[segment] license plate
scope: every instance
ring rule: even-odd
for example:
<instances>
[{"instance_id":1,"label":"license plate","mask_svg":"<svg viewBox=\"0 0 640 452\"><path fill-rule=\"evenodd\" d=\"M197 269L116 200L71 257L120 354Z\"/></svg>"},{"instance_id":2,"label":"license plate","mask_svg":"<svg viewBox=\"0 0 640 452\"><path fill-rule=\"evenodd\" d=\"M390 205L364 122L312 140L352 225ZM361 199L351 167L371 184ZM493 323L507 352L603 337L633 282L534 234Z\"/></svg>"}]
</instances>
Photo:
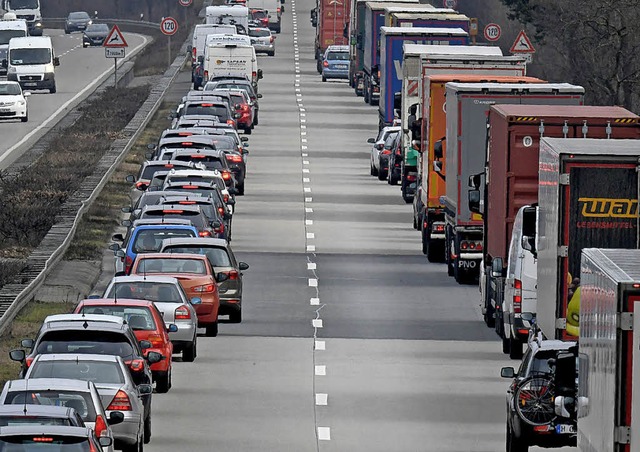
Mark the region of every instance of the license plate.
<instances>
[{"instance_id":1,"label":"license plate","mask_svg":"<svg viewBox=\"0 0 640 452\"><path fill-rule=\"evenodd\" d=\"M24 86L37 86L37 83L33 82L24 82Z\"/></svg>"},{"instance_id":2,"label":"license plate","mask_svg":"<svg viewBox=\"0 0 640 452\"><path fill-rule=\"evenodd\" d=\"M0 113L7 113L11 111L9 108L0 108Z\"/></svg>"},{"instance_id":3,"label":"license plate","mask_svg":"<svg viewBox=\"0 0 640 452\"><path fill-rule=\"evenodd\" d=\"M339 69L345 69L348 67L345 65L336 65L336 68Z\"/></svg>"},{"instance_id":4,"label":"license plate","mask_svg":"<svg viewBox=\"0 0 640 452\"><path fill-rule=\"evenodd\" d=\"M555 428L557 434L571 434L576 433L576 429L574 425L559 424L561 425L556 425Z\"/></svg>"}]
</instances>

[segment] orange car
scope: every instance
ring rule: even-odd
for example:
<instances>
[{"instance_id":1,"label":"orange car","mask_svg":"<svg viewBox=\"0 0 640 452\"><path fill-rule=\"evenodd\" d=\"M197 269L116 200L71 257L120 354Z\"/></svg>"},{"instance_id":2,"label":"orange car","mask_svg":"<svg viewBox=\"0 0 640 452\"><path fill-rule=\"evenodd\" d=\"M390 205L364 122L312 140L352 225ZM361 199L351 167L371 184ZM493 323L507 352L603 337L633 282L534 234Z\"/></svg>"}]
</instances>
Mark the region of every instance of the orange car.
<instances>
[{"instance_id":1,"label":"orange car","mask_svg":"<svg viewBox=\"0 0 640 452\"><path fill-rule=\"evenodd\" d=\"M157 392L162 393L167 393L171 386L173 344L170 340L166 326L161 314L152 301L131 299L119 299L90 299L81 301L75 308L74 313L111 315L125 318L133 331L138 341L149 341L152 347L144 350L145 355L150 351L158 352L166 358L150 365ZM169 324L169 331L178 327Z\"/></svg>"},{"instance_id":2,"label":"orange car","mask_svg":"<svg viewBox=\"0 0 640 452\"><path fill-rule=\"evenodd\" d=\"M143 275L147 274L172 276L178 279L190 299L199 298L200 302L195 307L198 318L198 327L206 327L206 335L212 337L218 336L218 313L220 305L220 301L217 283L227 279L228 275L220 273L217 277L209 261L206 256L197 254L183 254L149 253L138 255L132 267L131 274Z\"/></svg>"}]
</instances>

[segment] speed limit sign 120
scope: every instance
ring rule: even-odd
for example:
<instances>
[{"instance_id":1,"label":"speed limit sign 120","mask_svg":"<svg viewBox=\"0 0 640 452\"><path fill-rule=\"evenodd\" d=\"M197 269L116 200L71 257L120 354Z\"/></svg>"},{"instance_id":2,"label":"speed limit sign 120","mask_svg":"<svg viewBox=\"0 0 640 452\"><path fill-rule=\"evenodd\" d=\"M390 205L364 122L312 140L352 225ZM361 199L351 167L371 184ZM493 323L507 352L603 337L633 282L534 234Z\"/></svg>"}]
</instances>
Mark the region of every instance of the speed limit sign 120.
<instances>
[{"instance_id":1,"label":"speed limit sign 120","mask_svg":"<svg viewBox=\"0 0 640 452\"><path fill-rule=\"evenodd\" d=\"M177 20L171 17L167 17L162 20L162 21L160 25L161 30L163 34L170 36L175 34L176 33L178 29L178 25Z\"/></svg>"},{"instance_id":2,"label":"speed limit sign 120","mask_svg":"<svg viewBox=\"0 0 640 452\"><path fill-rule=\"evenodd\" d=\"M484 29L484 36L487 41L493 42L498 41L501 35L501 29L499 25L494 23L489 23Z\"/></svg>"}]
</instances>

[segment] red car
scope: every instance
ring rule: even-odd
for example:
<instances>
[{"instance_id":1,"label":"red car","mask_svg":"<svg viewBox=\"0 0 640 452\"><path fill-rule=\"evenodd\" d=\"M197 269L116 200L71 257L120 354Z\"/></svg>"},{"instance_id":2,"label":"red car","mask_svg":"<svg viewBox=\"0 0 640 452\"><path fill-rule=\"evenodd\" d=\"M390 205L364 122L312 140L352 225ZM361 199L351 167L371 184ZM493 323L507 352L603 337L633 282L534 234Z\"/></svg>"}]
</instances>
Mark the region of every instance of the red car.
<instances>
[{"instance_id":1,"label":"red car","mask_svg":"<svg viewBox=\"0 0 640 452\"><path fill-rule=\"evenodd\" d=\"M246 91L238 89L230 89L229 91L234 106L238 107L235 111L240 115L237 121L237 129L243 129L245 134L251 134L254 126L255 109L251 100Z\"/></svg>"},{"instance_id":2,"label":"red car","mask_svg":"<svg viewBox=\"0 0 640 452\"><path fill-rule=\"evenodd\" d=\"M81 301L76 307L74 313L111 315L125 318L130 327L139 341L145 340L151 342L151 348L145 350L145 354L151 351L158 352L166 358L150 365L153 379L156 383L156 390L160 393L167 393L171 386L173 344L169 338L168 331L178 330L176 325L171 325L167 328L161 314L152 301L132 299L90 299Z\"/></svg>"}]
</instances>

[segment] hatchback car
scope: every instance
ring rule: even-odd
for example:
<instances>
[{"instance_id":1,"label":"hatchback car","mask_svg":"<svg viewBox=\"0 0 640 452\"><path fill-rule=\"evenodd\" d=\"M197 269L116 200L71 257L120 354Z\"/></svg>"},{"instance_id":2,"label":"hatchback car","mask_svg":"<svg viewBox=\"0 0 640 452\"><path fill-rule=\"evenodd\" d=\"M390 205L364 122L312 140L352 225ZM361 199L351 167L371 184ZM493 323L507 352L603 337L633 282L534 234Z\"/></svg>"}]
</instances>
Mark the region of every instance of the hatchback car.
<instances>
[{"instance_id":1,"label":"hatchback car","mask_svg":"<svg viewBox=\"0 0 640 452\"><path fill-rule=\"evenodd\" d=\"M230 323L240 323L242 319L242 300L243 286L242 282L243 272L248 269L249 265L243 262L238 262L228 242L218 239L195 238L191 239L169 239L162 241L161 253L194 253L206 255L217 276L221 273L228 275L228 279L219 283L218 288L220 296L220 315L229 315Z\"/></svg>"},{"instance_id":2,"label":"hatchback car","mask_svg":"<svg viewBox=\"0 0 640 452\"><path fill-rule=\"evenodd\" d=\"M23 92L19 83L12 81L0 81L0 119L19 119L23 122L28 122L28 111L27 98L32 94L28 91Z\"/></svg>"},{"instance_id":3,"label":"hatchback car","mask_svg":"<svg viewBox=\"0 0 640 452\"><path fill-rule=\"evenodd\" d=\"M97 438L92 430L86 427L54 426L16 426L0 428L0 451L24 451L37 450L43 452L58 452L62 451L87 452L95 452L105 447L111 447L110 438Z\"/></svg>"},{"instance_id":4,"label":"hatchback car","mask_svg":"<svg viewBox=\"0 0 640 452\"><path fill-rule=\"evenodd\" d=\"M237 116L237 128L243 130L245 134L251 134L254 127L254 122L255 109L253 103L245 90L228 90L231 97Z\"/></svg>"},{"instance_id":5,"label":"hatchback car","mask_svg":"<svg viewBox=\"0 0 640 452\"><path fill-rule=\"evenodd\" d=\"M254 125L259 125L259 106L258 99L262 98L262 94L257 93L250 81L237 79L239 80L226 80L210 81L206 83L203 89L205 91L219 89L241 89L246 91L255 106Z\"/></svg>"},{"instance_id":6,"label":"hatchback car","mask_svg":"<svg viewBox=\"0 0 640 452\"><path fill-rule=\"evenodd\" d=\"M381 169L380 163L383 161L382 154L385 148L385 143L389 135L400 133L401 127L395 126L388 126L380 130L376 138L369 138L366 142L372 145L370 156L370 174L373 176L378 176ZM390 152L385 153L387 161ZM384 173L385 168L382 168ZM386 178L386 173L383 174ZM380 180L384 180L384 176L383 178Z\"/></svg>"},{"instance_id":7,"label":"hatchback car","mask_svg":"<svg viewBox=\"0 0 640 452\"><path fill-rule=\"evenodd\" d=\"M140 213L140 219L153 219L178 218L191 221L192 225L198 230L198 236L205 237L211 237L220 235L224 235L224 226L222 222L217 219L209 220L201 207L197 205L183 205L179 204L169 205L162 205L158 204L145 206Z\"/></svg>"},{"instance_id":8,"label":"hatchback car","mask_svg":"<svg viewBox=\"0 0 640 452\"><path fill-rule=\"evenodd\" d=\"M265 26L261 27L249 28L248 34L251 38L251 41L256 53L265 53L270 56L275 56L275 37L270 29Z\"/></svg>"},{"instance_id":9,"label":"hatchback car","mask_svg":"<svg viewBox=\"0 0 640 452\"><path fill-rule=\"evenodd\" d=\"M169 276L177 278L189 298L201 298L201 303L196 306L196 311L198 318L198 326L206 329L207 336L215 337L218 333L218 317L220 305L220 300L217 282L222 282L228 279L227 275L216 275L209 261L205 256L196 254L167 254L156 253L139 255L132 268L132 275Z\"/></svg>"},{"instance_id":10,"label":"hatchback car","mask_svg":"<svg viewBox=\"0 0 640 452\"><path fill-rule=\"evenodd\" d=\"M110 29L107 24L99 23L101 24L93 23L88 25L84 31L83 38L83 47L102 46L110 31Z\"/></svg>"},{"instance_id":11,"label":"hatchback car","mask_svg":"<svg viewBox=\"0 0 640 452\"><path fill-rule=\"evenodd\" d=\"M90 16L87 12L81 11L69 13L65 23L65 33L68 34L75 31L84 31L88 26L92 24L92 20Z\"/></svg>"},{"instance_id":12,"label":"hatchback car","mask_svg":"<svg viewBox=\"0 0 640 452\"><path fill-rule=\"evenodd\" d=\"M156 172L161 171L169 171L172 169L197 169L194 162L163 160L155 160L151 161L145 161L142 165L140 170L137 176L131 175L126 176L125 181L134 184L135 189L142 191L147 189L151 180Z\"/></svg>"},{"instance_id":13,"label":"hatchback car","mask_svg":"<svg viewBox=\"0 0 640 452\"><path fill-rule=\"evenodd\" d=\"M326 50L323 57L322 66L322 81L325 82L329 79L349 79L349 69L350 63L349 50L349 46L344 46L330 45Z\"/></svg>"},{"instance_id":14,"label":"hatchback car","mask_svg":"<svg viewBox=\"0 0 640 452\"><path fill-rule=\"evenodd\" d=\"M118 298L95 299L83 300L76 307L73 313L82 314L111 315L124 318L139 341L145 340L150 342L151 346L147 351L153 351L162 355L166 358L150 365L157 392L162 393L168 392L171 387L173 345L167 332L179 330L175 324L166 325L162 315L152 301L131 298L116 292Z\"/></svg>"},{"instance_id":15,"label":"hatchback car","mask_svg":"<svg viewBox=\"0 0 640 452\"><path fill-rule=\"evenodd\" d=\"M39 405L29 404L28 406L20 405L0 405L0 427L28 425L50 425L71 426L84 427L85 423L74 408L59 406Z\"/></svg>"},{"instance_id":16,"label":"hatchback car","mask_svg":"<svg viewBox=\"0 0 640 452\"><path fill-rule=\"evenodd\" d=\"M109 284L104 293L103 298L125 297L131 299L142 299L152 301L161 313L166 325L173 324L177 326L177 331L169 330L169 337L173 345L174 352L182 352L182 360L186 362L193 362L197 354L197 315L195 307L202 301L197 297L192 299L188 298L178 279L172 277L151 275L137 276L137 275L130 276L114 277Z\"/></svg>"}]
</instances>

